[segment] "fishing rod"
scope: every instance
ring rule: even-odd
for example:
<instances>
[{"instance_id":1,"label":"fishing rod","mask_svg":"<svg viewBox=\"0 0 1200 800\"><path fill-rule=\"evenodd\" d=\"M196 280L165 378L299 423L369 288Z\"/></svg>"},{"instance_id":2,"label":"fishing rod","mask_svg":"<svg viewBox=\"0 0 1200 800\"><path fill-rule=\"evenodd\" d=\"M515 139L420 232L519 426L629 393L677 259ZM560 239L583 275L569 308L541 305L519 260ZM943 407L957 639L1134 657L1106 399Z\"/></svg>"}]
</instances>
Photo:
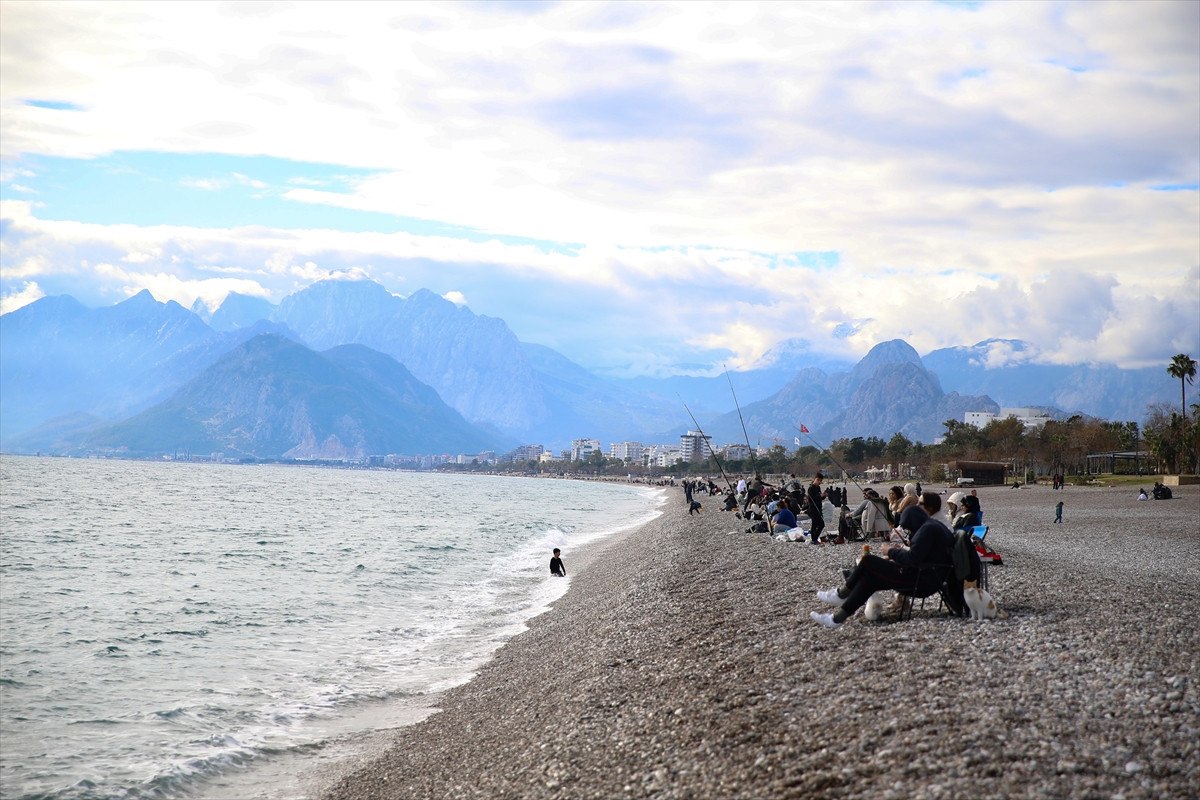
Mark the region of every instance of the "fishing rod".
<instances>
[{"instance_id":1,"label":"fishing rod","mask_svg":"<svg viewBox=\"0 0 1200 800\"><path fill-rule=\"evenodd\" d=\"M723 368L727 378L735 404L747 446L750 453L750 457L752 469L755 475L759 474L756 463L754 449L750 445L747 431L730 376L728 370L723 363Z\"/></svg>"},{"instance_id":2,"label":"fishing rod","mask_svg":"<svg viewBox=\"0 0 1200 800\"><path fill-rule=\"evenodd\" d=\"M710 444L709 449L714 460L717 465L731 492L734 491L733 485L725 472L715 449ZM701 435L704 441L710 441L708 436L704 433L698 422L688 407L680 397L680 400L696 427L696 429Z\"/></svg>"},{"instance_id":3,"label":"fishing rod","mask_svg":"<svg viewBox=\"0 0 1200 800\"><path fill-rule=\"evenodd\" d=\"M862 486L853 477L852 473L834 458L830 449L822 447L802 424L799 426L794 426L800 433L808 437L820 452L826 453L832 462L841 469L844 475L849 475L851 480L861 491L865 492Z\"/></svg>"}]
</instances>

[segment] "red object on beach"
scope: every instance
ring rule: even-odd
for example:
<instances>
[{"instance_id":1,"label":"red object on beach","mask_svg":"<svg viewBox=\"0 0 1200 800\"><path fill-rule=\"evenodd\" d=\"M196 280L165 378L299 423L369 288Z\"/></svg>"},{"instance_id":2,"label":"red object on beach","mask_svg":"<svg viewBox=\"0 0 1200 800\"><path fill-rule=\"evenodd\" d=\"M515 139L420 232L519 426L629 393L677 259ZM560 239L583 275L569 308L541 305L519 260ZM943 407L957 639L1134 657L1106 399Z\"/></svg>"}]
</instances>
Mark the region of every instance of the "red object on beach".
<instances>
[{"instance_id":1,"label":"red object on beach","mask_svg":"<svg viewBox=\"0 0 1200 800\"><path fill-rule=\"evenodd\" d=\"M976 539L974 543L977 552L981 560L985 560L995 565L1000 565L1003 563L1000 555L995 551L990 548L980 540Z\"/></svg>"}]
</instances>

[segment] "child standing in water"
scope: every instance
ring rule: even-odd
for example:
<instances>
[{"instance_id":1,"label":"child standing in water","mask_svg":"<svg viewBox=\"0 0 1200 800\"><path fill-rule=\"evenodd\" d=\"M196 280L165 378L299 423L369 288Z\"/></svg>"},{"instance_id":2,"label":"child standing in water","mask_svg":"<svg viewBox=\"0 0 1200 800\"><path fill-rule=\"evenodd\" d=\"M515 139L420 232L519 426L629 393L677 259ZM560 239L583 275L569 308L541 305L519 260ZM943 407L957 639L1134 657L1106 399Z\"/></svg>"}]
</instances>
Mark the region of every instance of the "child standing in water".
<instances>
[{"instance_id":1,"label":"child standing in water","mask_svg":"<svg viewBox=\"0 0 1200 800\"><path fill-rule=\"evenodd\" d=\"M554 548L552 558L550 561L550 575L561 577L566 577L566 571L565 566L560 556L560 548Z\"/></svg>"}]
</instances>

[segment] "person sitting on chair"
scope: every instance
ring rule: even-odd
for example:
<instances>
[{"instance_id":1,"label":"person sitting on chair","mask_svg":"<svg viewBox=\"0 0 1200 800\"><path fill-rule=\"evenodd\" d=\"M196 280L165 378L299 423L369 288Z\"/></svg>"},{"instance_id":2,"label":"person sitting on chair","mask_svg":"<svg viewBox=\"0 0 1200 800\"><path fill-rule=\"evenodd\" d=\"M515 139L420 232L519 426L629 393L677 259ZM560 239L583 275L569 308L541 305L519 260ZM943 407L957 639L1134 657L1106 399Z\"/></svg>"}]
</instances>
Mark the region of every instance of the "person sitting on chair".
<instances>
[{"instance_id":1,"label":"person sitting on chair","mask_svg":"<svg viewBox=\"0 0 1200 800\"><path fill-rule=\"evenodd\" d=\"M898 517L908 508L917 506L920 500L915 483L906 483L903 488L903 496L893 510L895 515Z\"/></svg>"},{"instance_id":2,"label":"person sitting on chair","mask_svg":"<svg viewBox=\"0 0 1200 800\"><path fill-rule=\"evenodd\" d=\"M952 565L953 533L935 517L941 509L941 499L937 493L926 492L921 495L920 506L929 517L913 535L911 547L907 548L885 543L881 549L882 557L866 552L847 578L845 586L817 592L819 601L838 608L832 613L811 612L810 617L825 628L837 628L856 612L875 591L890 589L905 594L923 597L936 593L945 579L944 569L922 569L923 566Z\"/></svg>"},{"instance_id":3,"label":"person sitting on chair","mask_svg":"<svg viewBox=\"0 0 1200 800\"><path fill-rule=\"evenodd\" d=\"M871 537L881 533L886 534L891 528L888 519L889 509L886 502L875 490L868 487L863 490L864 500L852 511L846 512L862 536Z\"/></svg>"},{"instance_id":4,"label":"person sitting on chair","mask_svg":"<svg viewBox=\"0 0 1200 800\"><path fill-rule=\"evenodd\" d=\"M962 492L956 492L947 499L948 516L951 521L950 528L954 530L970 530L980 524L977 512L978 504L977 499Z\"/></svg>"}]
</instances>

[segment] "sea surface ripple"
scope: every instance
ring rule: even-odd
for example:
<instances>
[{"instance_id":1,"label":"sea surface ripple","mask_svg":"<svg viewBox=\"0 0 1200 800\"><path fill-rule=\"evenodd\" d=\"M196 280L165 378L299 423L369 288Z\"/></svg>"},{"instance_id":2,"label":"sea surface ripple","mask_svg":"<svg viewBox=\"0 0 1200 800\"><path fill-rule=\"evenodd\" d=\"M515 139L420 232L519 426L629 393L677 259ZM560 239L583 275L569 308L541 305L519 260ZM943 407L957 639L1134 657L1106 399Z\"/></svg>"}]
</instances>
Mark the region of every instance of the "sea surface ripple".
<instances>
[{"instance_id":1,"label":"sea surface ripple","mask_svg":"<svg viewBox=\"0 0 1200 800\"><path fill-rule=\"evenodd\" d=\"M4 457L0 469L0 796L16 799L170 798L204 793L205 785L255 762L316 747L354 724L393 725L385 710L461 683L502 644L564 592L568 582L547 577L550 548L571 551L657 516L662 492L628 484L322 468Z\"/></svg>"}]
</instances>

